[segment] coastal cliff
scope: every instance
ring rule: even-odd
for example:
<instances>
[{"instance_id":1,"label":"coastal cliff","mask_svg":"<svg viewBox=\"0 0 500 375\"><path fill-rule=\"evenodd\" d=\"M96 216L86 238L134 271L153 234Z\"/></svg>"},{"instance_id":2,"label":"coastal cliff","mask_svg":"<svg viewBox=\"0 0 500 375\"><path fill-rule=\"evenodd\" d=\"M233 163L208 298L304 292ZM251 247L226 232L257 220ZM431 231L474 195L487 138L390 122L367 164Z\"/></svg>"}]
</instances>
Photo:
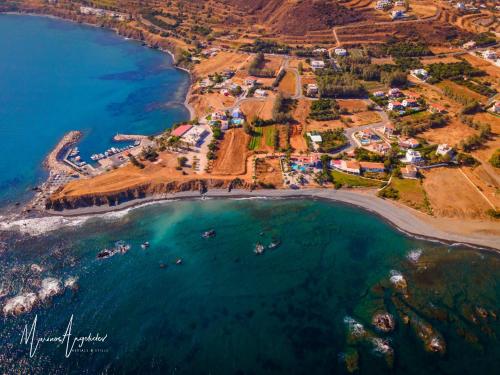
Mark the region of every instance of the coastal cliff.
<instances>
[{"instance_id":1,"label":"coastal cliff","mask_svg":"<svg viewBox=\"0 0 500 375\"><path fill-rule=\"evenodd\" d=\"M68 209L86 208L97 206L115 206L125 202L148 197L161 197L168 194L190 191L200 191L201 194L209 189L228 189L232 188L245 189L251 189L252 185L240 179L227 180L223 179L195 179L184 181L172 181L140 184L136 186L113 192L109 192L72 195L64 193L63 187L55 191L46 201L46 208L49 210L60 211Z\"/></svg>"}]
</instances>

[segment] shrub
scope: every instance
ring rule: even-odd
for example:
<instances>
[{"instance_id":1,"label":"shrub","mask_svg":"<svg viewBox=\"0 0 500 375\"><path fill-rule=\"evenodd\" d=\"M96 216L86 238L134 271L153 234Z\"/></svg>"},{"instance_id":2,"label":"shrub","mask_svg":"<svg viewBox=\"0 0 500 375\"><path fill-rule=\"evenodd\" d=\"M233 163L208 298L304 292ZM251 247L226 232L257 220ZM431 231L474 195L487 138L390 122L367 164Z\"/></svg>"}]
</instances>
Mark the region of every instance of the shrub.
<instances>
[{"instance_id":1,"label":"shrub","mask_svg":"<svg viewBox=\"0 0 500 375\"><path fill-rule=\"evenodd\" d=\"M378 192L378 196L382 198L395 199L395 200L399 199L399 193L395 188L391 187L388 187Z\"/></svg>"}]
</instances>

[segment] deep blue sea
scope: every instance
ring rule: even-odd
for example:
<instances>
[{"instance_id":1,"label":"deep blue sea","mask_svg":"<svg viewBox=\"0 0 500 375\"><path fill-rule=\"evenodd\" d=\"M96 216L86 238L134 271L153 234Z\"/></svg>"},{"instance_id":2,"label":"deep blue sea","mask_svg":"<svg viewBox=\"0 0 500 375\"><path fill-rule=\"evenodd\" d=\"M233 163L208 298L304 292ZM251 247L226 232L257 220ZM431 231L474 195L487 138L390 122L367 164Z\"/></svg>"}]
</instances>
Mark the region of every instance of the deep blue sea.
<instances>
[{"instance_id":1,"label":"deep blue sea","mask_svg":"<svg viewBox=\"0 0 500 375\"><path fill-rule=\"evenodd\" d=\"M378 217L356 208L321 200L209 199L205 200L166 202L89 218L72 218L66 226L34 237L13 232L0 232L0 374L270 374L497 374L500 367L500 258L497 253L414 239L400 233ZM61 135L72 128L86 131L81 148L86 155L107 147L114 132L153 133L188 115L181 105L188 77L173 68L167 56L124 40L107 31L51 19L0 15L0 89L2 152L0 160L0 200L17 199L43 175L39 164ZM118 240L131 246L128 252L97 260L99 251L116 248ZM386 332L373 322L378 315L394 321ZM280 246L255 255L256 243L266 246L280 240ZM47 217L21 227L50 228ZM203 239L200 234L209 229L216 229L215 238ZM146 240L151 246L141 249Z\"/></svg>"},{"instance_id":2,"label":"deep blue sea","mask_svg":"<svg viewBox=\"0 0 500 375\"><path fill-rule=\"evenodd\" d=\"M23 198L27 191L46 177L41 165L43 160L64 134L72 129L84 131L84 138L79 145L83 157L88 160L93 153L102 152L111 146L113 137L116 133L137 134L153 134L189 117L183 103L189 84L188 74L172 67L172 59L164 53L144 47L138 42L125 40L110 31L49 18L11 15L0 15L0 188L0 205Z\"/></svg>"}]
</instances>

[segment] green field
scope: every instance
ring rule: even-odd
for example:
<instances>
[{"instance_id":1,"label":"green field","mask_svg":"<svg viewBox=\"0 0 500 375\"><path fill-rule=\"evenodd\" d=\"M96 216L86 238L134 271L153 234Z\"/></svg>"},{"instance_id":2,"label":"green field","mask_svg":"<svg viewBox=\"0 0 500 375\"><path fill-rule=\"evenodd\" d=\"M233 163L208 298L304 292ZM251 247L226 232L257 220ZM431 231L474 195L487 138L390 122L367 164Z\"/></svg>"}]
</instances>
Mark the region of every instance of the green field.
<instances>
[{"instance_id":1,"label":"green field","mask_svg":"<svg viewBox=\"0 0 500 375\"><path fill-rule=\"evenodd\" d=\"M403 203L409 206L421 211L430 213L431 211L430 203L428 201L427 197L420 180L407 179L393 178L391 182L391 186L396 189L399 193L399 200Z\"/></svg>"},{"instance_id":2,"label":"green field","mask_svg":"<svg viewBox=\"0 0 500 375\"><path fill-rule=\"evenodd\" d=\"M341 186L352 187L380 187L383 182L376 181L358 176L340 172L335 170L334 169L331 173L334 179L335 183L343 184Z\"/></svg>"},{"instance_id":3,"label":"green field","mask_svg":"<svg viewBox=\"0 0 500 375\"><path fill-rule=\"evenodd\" d=\"M262 137L264 132L262 127L255 127L253 131L252 137L250 141L248 146L249 150L255 150L259 148L260 146Z\"/></svg>"},{"instance_id":4,"label":"green field","mask_svg":"<svg viewBox=\"0 0 500 375\"><path fill-rule=\"evenodd\" d=\"M270 125L272 126L267 126L263 128L263 131L265 139L265 144L268 146L273 147L274 145L274 135L276 131L276 126L274 125Z\"/></svg>"}]
</instances>

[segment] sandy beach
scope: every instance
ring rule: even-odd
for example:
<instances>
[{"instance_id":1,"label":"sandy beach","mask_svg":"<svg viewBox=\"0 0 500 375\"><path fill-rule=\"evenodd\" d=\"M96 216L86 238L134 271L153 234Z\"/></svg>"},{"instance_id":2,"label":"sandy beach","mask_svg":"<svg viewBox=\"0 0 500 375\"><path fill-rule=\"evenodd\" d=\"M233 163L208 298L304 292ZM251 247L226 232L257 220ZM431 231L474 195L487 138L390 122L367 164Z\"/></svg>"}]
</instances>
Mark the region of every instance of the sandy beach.
<instances>
[{"instance_id":1,"label":"sandy beach","mask_svg":"<svg viewBox=\"0 0 500 375\"><path fill-rule=\"evenodd\" d=\"M324 199L352 205L373 213L385 220L404 233L424 239L440 241L453 244L465 244L476 247L500 250L500 228L495 222L487 223L483 221L467 221L432 217L392 201L376 197L372 191L341 190L325 189L305 189L301 190L234 190L230 193L226 190L210 190L204 195L204 199L236 199L240 198L283 199ZM49 217L57 217L78 219L128 210L134 207L173 200L188 199L202 199L199 192L195 191L176 193L148 197L125 202L116 206L107 206L93 207L62 211L46 211Z\"/></svg>"}]
</instances>

